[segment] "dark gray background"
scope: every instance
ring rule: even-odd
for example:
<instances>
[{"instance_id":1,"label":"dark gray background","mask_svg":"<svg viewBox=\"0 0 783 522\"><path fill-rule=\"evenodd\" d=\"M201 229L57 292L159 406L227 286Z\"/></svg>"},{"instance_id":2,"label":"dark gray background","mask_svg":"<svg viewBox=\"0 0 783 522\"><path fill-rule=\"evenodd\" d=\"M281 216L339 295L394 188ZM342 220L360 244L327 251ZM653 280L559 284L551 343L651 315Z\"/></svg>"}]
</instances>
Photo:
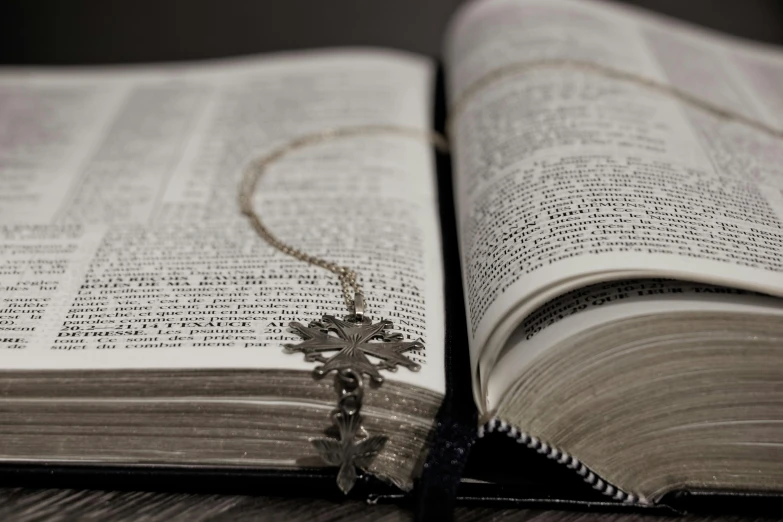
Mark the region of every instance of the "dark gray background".
<instances>
[{"instance_id":1,"label":"dark gray background","mask_svg":"<svg viewBox=\"0 0 783 522\"><path fill-rule=\"evenodd\" d=\"M0 63L68 64L155 61L205 58L297 48L354 45L388 46L433 55L439 54L443 30L450 15L463 2L459 0L267 0L0 0ZM783 43L783 0L629 0L624 3L635 4L723 31L768 42Z\"/></svg>"}]
</instances>

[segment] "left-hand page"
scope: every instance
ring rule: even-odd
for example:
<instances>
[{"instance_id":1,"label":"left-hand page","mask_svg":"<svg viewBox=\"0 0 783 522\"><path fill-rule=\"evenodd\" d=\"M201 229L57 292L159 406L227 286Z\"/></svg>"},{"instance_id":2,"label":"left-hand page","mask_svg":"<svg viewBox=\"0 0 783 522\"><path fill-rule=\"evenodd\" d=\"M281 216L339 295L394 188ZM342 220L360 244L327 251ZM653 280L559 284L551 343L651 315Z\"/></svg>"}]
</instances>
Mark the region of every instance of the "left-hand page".
<instances>
[{"instance_id":1,"label":"left-hand page","mask_svg":"<svg viewBox=\"0 0 783 522\"><path fill-rule=\"evenodd\" d=\"M421 57L383 51L346 50L286 54L188 64L72 69L0 69L0 365L3 369L248 368L313 370L300 354L284 354L282 344L300 340L287 329L290 321L310 322L326 314L346 314L340 284L333 274L281 254L259 239L239 210L236 197L243 170L253 158L302 135L340 127L383 124L429 129L433 94L433 65ZM356 269L361 276L372 318L387 318L410 340L423 339L425 348L410 355L423 367L419 373L400 371L393 379L444 393L444 327L441 256L434 164L430 144L407 137L378 135L337 140L300 150L273 167L261 181L255 201L260 215L280 238L309 253Z\"/></svg>"}]
</instances>

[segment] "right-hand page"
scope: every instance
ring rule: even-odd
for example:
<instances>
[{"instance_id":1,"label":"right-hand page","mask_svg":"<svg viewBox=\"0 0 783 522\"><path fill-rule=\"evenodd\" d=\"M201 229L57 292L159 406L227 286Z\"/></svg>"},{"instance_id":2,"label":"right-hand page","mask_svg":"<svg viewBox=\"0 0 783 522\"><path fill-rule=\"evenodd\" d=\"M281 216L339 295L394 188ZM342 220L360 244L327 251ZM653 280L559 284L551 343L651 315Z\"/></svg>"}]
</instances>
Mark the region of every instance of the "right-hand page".
<instances>
[{"instance_id":1,"label":"right-hand page","mask_svg":"<svg viewBox=\"0 0 783 522\"><path fill-rule=\"evenodd\" d=\"M469 5L453 21L446 46L452 141L455 152L455 186L474 382L479 408L486 404L486 379L513 329L533 310L554 296L594 282L634 277L666 277L728 285L783 296L783 134L773 130L783 128L783 52L723 36L635 10L596 2L556 0L490 0Z\"/></svg>"}]
</instances>

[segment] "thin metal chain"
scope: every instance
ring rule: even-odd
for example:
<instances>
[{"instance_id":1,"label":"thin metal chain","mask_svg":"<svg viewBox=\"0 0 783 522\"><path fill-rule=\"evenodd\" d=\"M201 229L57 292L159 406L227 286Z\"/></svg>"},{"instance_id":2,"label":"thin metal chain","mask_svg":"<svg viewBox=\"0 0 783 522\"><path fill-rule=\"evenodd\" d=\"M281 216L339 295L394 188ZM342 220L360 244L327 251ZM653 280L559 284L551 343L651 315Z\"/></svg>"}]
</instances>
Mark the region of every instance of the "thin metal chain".
<instances>
[{"instance_id":1,"label":"thin metal chain","mask_svg":"<svg viewBox=\"0 0 783 522\"><path fill-rule=\"evenodd\" d=\"M247 216L258 235L270 245L283 253L301 261L323 268L338 276L346 306L360 321L364 314L364 298L357 271L353 269L307 253L282 241L266 226L253 206L253 197L261 177L268 169L271 164L300 149L336 139L383 134L392 134L430 142L438 150L444 152L448 151L448 143L445 137L437 132L407 127L391 125L365 125L361 126L335 128L297 138L275 149L250 163L244 173L239 194L239 203L242 213Z\"/></svg>"},{"instance_id":2,"label":"thin metal chain","mask_svg":"<svg viewBox=\"0 0 783 522\"><path fill-rule=\"evenodd\" d=\"M536 70L547 69L564 69L579 70L618 80L636 84L667 95L724 120L735 121L779 139L783 139L783 130L771 126L737 112L726 109L678 88L638 74L613 68L593 62L568 59L543 59L507 64L482 76L467 87L450 108L447 129L451 137L455 123L466 107L469 101L480 91L502 79Z\"/></svg>"},{"instance_id":3,"label":"thin metal chain","mask_svg":"<svg viewBox=\"0 0 783 522\"><path fill-rule=\"evenodd\" d=\"M252 199L260 178L271 164L299 149L336 139L381 134L393 134L430 141L439 151L448 151L448 142L444 136L436 132L394 125L365 125L352 127L337 128L303 136L275 149L264 156L252 162L245 171L240 190L239 199L240 208L249 219L256 232L269 244L280 251L297 259L325 269L338 276L347 308L361 320L364 310L364 297L356 270L309 254L282 241L267 228L253 207ZM778 139L783 139L783 131L739 113L722 108L685 91L640 75L591 62L567 59L546 59L527 62L512 63L485 74L468 87L452 106L447 127L450 135L457 119L462 113L470 100L480 91L504 78L538 69L557 68L579 70L636 84L663 93L722 119L739 122Z\"/></svg>"}]
</instances>

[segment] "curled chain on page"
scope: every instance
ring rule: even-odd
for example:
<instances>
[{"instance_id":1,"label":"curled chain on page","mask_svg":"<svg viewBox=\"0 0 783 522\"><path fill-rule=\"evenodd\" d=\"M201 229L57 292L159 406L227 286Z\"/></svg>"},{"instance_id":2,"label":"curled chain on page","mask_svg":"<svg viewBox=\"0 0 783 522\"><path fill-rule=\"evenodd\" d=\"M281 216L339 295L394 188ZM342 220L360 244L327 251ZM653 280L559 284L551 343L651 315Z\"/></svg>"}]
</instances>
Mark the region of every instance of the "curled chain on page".
<instances>
[{"instance_id":1,"label":"curled chain on page","mask_svg":"<svg viewBox=\"0 0 783 522\"><path fill-rule=\"evenodd\" d=\"M248 219L255 232L268 244L279 251L298 260L324 269L336 275L341 285L344 301L350 313L362 316L365 312L366 305L359 279L358 272L352 268L310 254L281 240L264 222L254 207L253 198L260 180L272 164L298 150L319 144L341 139L381 135L396 135L430 143L438 151L444 153L449 150L448 140L438 132L420 128L382 124L369 124L328 129L296 138L274 149L263 156L252 161L245 170L240 185L238 199L240 210ZM361 314L356 311L358 298L361 298Z\"/></svg>"},{"instance_id":2,"label":"curled chain on page","mask_svg":"<svg viewBox=\"0 0 783 522\"><path fill-rule=\"evenodd\" d=\"M347 495L357 480L357 468L365 470L389 439L382 435L368 436L362 425L361 409L364 392L364 376L368 376L377 384L384 382L380 370L395 372L400 365L416 372L421 366L403 354L412 350L420 350L425 347L420 340L405 341L403 334L392 332L392 322L382 319L374 324L366 313L367 306L356 270L307 253L281 240L266 225L254 208L253 197L260 179L270 165L296 150L331 140L380 134L391 134L429 142L440 152L448 151L448 144L444 136L436 132L421 129L390 125L365 125L333 129L301 137L273 150L250 164L244 173L239 194L239 207L257 234L273 248L296 259L327 270L336 275L341 285L343 297L349 313L342 320L330 315L324 315L320 321L312 321L306 326L298 322L290 322L290 329L304 339L300 344L284 344L286 353L303 353L305 361L320 363L313 370L317 379L335 371L335 385L338 392L337 408L331 412L332 423L337 432L335 437L310 439L325 464L339 467L337 482L340 489Z\"/></svg>"}]
</instances>

